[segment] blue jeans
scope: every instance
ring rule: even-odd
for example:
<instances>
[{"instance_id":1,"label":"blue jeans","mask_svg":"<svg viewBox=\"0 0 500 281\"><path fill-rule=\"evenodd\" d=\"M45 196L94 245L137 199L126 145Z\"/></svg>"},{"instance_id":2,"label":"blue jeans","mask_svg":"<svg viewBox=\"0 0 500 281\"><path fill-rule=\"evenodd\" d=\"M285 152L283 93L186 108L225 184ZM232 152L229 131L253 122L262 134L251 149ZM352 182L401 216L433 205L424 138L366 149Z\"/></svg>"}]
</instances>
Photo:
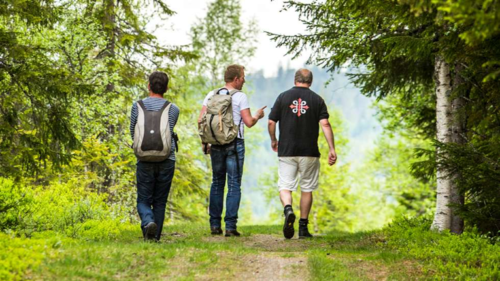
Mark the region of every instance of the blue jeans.
<instances>
[{"instance_id":1,"label":"blue jeans","mask_svg":"<svg viewBox=\"0 0 500 281\"><path fill-rule=\"evenodd\" d=\"M238 212L241 199L241 183L243 168L245 150L244 139L236 139L236 151L234 142L229 144L220 146L214 145L211 146L211 152L212 172L213 172L209 207L210 223L211 227L221 227L221 218L223 207L224 189L226 182L226 175L228 179L228 191L226 201L226 212L224 220L226 225L226 230L236 230L236 226L238 217ZM238 155L239 166L237 165L236 152Z\"/></svg>"},{"instance_id":2,"label":"blue jeans","mask_svg":"<svg viewBox=\"0 0 500 281\"><path fill-rule=\"evenodd\" d=\"M170 190L175 169L175 161L167 159L167 160L160 162L138 162L137 165L136 175L137 179L137 207L139 215L141 219L141 226L142 230L149 222L155 222L158 227L155 239L160 239L165 216L165 212L168 195Z\"/></svg>"}]
</instances>

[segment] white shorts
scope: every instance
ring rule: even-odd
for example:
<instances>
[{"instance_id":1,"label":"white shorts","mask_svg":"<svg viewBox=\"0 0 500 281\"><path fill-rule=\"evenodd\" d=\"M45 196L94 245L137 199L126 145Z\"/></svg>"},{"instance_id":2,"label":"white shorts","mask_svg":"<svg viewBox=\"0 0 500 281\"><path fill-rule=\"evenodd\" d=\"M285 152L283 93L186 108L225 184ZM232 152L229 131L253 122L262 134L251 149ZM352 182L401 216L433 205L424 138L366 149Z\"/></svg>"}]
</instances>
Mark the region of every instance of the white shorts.
<instances>
[{"instance_id":1,"label":"white shorts","mask_svg":"<svg viewBox=\"0 0 500 281\"><path fill-rule=\"evenodd\" d=\"M319 157L279 157L279 163L278 167L279 179L278 183L279 191L284 190L296 191L298 186L299 181L298 177L300 176L300 186L302 192L312 192L318 188L318 182L320 166Z\"/></svg>"}]
</instances>

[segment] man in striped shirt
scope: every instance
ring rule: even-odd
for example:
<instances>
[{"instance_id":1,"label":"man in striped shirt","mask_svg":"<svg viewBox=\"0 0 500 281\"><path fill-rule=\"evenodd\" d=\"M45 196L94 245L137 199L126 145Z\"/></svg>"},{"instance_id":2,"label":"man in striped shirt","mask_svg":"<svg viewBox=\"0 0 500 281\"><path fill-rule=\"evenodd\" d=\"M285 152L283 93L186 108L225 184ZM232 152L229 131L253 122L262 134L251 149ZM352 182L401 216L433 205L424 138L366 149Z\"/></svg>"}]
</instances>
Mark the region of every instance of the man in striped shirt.
<instances>
[{"instance_id":1,"label":"man in striped shirt","mask_svg":"<svg viewBox=\"0 0 500 281\"><path fill-rule=\"evenodd\" d=\"M172 182L175 169L175 157L176 143L172 135L172 141L171 152L169 158L161 162L148 162L138 161L136 170L137 190L137 206L139 215L141 219L141 226L145 240L159 240L161 235L165 214L166 203ZM169 79L166 73L160 72L153 72L149 77L149 81L148 88L150 96L142 100L147 111L159 111L167 101L163 96L167 90ZM170 132L173 134L179 115L179 109L173 102L168 113L169 117ZM130 132L133 140L138 117L138 107L137 102L134 102L131 112Z\"/></svg>"}]
</instances>

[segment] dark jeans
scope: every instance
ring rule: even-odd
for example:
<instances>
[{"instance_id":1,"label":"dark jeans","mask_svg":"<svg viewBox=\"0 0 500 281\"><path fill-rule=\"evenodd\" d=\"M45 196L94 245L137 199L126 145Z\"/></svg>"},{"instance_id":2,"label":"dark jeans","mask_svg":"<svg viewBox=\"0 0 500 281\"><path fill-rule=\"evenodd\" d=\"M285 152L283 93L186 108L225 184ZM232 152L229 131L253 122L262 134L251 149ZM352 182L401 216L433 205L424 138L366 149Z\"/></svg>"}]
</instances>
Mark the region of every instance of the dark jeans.
<instances>
[{"instance_id":1,"label":"dark jeans","mask_svg":"<svg viewBox=\"0 0 500 281\"><path fill-rule=\"evenodd\" d=\"M241 199L241 183L243 168L245 150L244 139L235 139L237 146L235 152L235 146L234 142L229 144L220 146L214 145L211 146L212 178L212 183L210 193L210 202L209 207L210 223L211 227L221 227L221 218L223 207L224 189L226 182L226 174L228 179L228 191L226 201L226 212L224 220L226 225L226 230L236 230L236 226L238 217L238 212ZM238 154L239 168L237 164L236 150Z\"/></svg>"},{"instance_id":2,"label":"dark jeans","mask_svg":"<svg viewBox=\"0 0 500 281\"><path fill-rule=\"evenodd\" d=\"M154 221L158 226L156 235L156 239L160 239L165 216L165 212L168 195L170 190L175 169L175 161L168 159L162 162L138 162L137 165L136 175L137 179L137 207L139 215L141 219L141 228Z\"/></svg>"}]
</instances>

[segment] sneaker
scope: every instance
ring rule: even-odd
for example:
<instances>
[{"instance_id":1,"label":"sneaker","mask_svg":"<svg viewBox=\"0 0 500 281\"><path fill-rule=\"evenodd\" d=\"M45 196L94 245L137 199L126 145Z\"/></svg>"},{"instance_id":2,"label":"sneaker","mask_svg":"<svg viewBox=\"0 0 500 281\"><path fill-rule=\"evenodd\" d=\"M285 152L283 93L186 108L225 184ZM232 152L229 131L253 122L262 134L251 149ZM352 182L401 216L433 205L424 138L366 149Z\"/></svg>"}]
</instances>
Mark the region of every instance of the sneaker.
<instances>
[{"instance_id":1,"label":"sneaker","mask_svg":"<svg viewBox=\"0 0 500 281\"><path fill-rule=\"evenodd\" d=\"M308 220L304 221L303 222L302 219L299 222L299 239L310 238L314 237L310 234L308 230Z\"/></svg>"},{"instance_id":2,"label":"sneaker","mask_svg":"<svg viewBox=\"0 0 500 281\"><path fill-rule=\"evenodd\" d=\"M219 227L211 227L211 234L214 235L219 235L223 234L223 232L221 228Z\"/></svg>"},{"instance_id":3,"label":"sneaker","mask_svg":"<svg viewBox=\"0 0 500 281\"><path fill-rule=\"evenodd\" d=\"M156 240L157 224L154 222L149 222L144 228L144 237L145 241L152 241Z\"/></svg>"},{"instance_id":4,"label":"sneaker","mask_svg":"<svg viewBox=\"0 0 500 281\"><path fill-rule=\"evenodd\" d=\"M294 235L294 224L296 217L291 208L285 210L285 220L283 228L283 233L285 238L287 239L291 239Z\"/></svg>"},{"instance_id":5,"label":"sneaker","mask_svg":"<svg viewBox=\"0 0 500 281\"><path fill-rule=\"evenodd\" d=\"M225 237L239 237L241 234L236 230L226 230L225 233Z\"/></svg>"}]
</instances>

